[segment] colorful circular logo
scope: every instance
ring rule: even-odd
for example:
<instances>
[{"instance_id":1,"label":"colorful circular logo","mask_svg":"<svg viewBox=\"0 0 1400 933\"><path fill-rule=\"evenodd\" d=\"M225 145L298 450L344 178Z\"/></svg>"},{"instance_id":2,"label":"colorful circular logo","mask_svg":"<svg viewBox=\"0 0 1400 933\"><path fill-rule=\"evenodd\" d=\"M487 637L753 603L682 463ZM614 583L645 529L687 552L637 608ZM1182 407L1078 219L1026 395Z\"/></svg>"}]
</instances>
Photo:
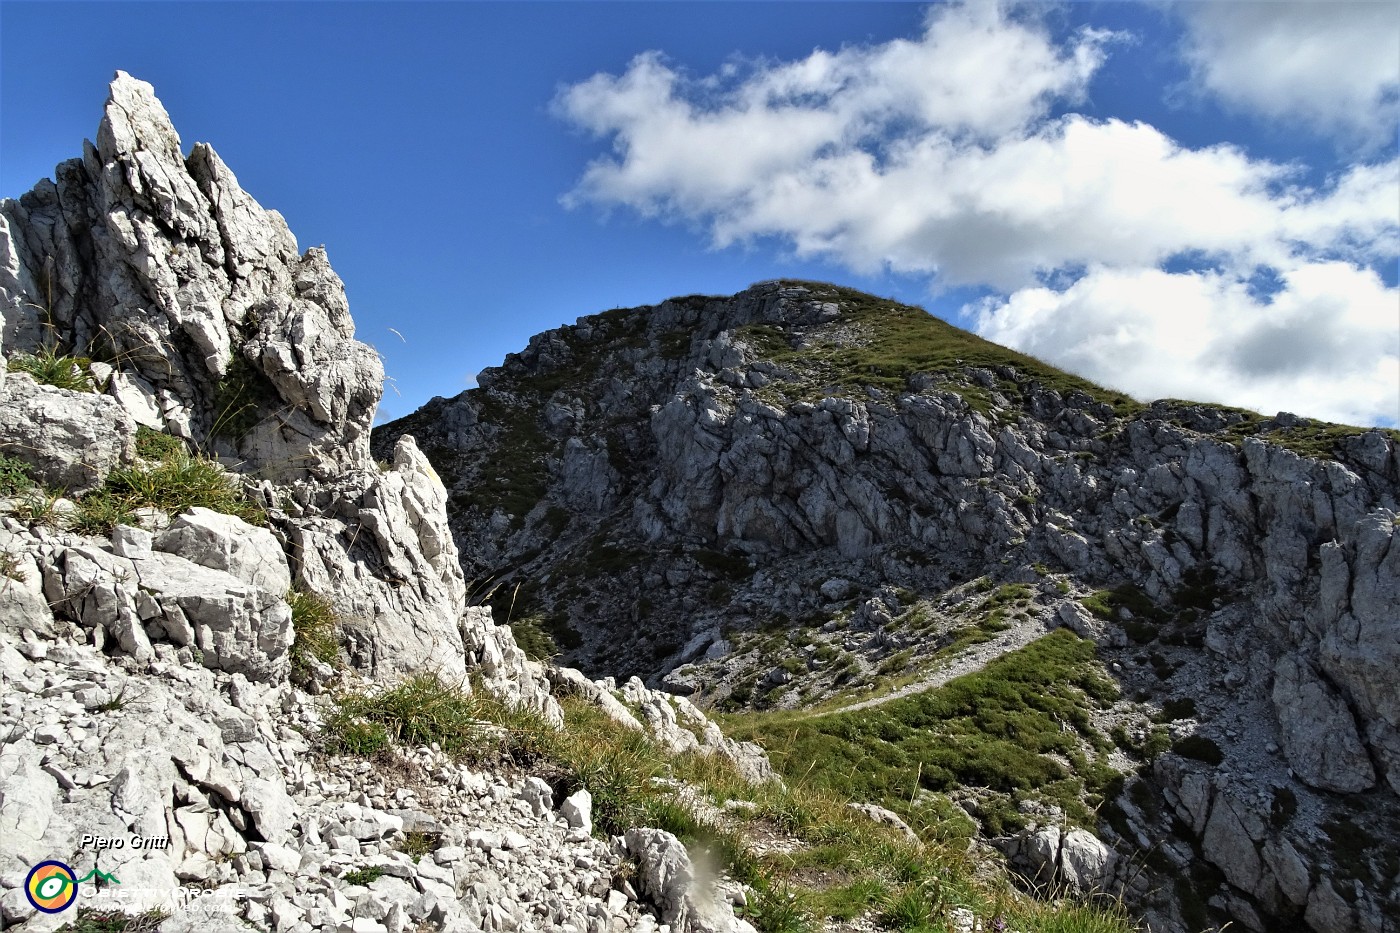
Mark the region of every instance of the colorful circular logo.
<instances>
[{"instance_id":1,"label":"colorful circular logo","mask_svg":"<svg viewBox=\"0 0 1400 933\"><path fill-rule=\"evenodd\" d=\"M33 866L26 879L25 890L28 901L38 910L47 913L58 913L69 907L77 897L77 879L71 868L64 863L57 861L46 861Z\"/></svg>"}]
</instances>

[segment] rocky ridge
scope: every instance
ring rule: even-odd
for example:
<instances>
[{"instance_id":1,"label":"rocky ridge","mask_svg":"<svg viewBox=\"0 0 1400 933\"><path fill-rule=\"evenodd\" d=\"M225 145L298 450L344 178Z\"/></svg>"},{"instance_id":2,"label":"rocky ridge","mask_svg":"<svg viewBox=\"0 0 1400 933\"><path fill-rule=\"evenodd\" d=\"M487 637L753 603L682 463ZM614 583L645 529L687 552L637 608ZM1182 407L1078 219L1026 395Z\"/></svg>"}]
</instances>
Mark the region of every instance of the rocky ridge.
<instances>
[{"instance_id":1,"label":"rocky ridge","mask_svg":"<svg viewBox=\"0 0 1400 933\"><path fill-rule=\"evenodd\" d=\"M823 283L770 282L728 298L694 296L591 316L542 335L479 378L479 388L429 405L374 434L378 449L411 432L447 484L452 528L475 591L510 612L515 629L547 633L566 659L588 671L618 670L728 708L798 708L832 698L848 703L900 676L916 679L998 632L1009 645L1062 625L1092 640L1124 698L1094 714L1081 748L1119 734L1111 762L1126 780L1091 828L1119 850L1117 881L1162 929L1185 929L1193 918L1265 930L1283 922L1321 931L1392 929L1400 919L1400 867L1392 859L1400 828L1400 698L1388 673L1400 659L1400 547L1396 547L1400 451L1395 434L1171 400L1144 406L942 324L920 311ZM1016 857L1054 845L1034 818L1023 835L997 842ZM1148 749L1155 732L1176 750Z\"/></svg>"},{"instance_id":2,"label":"rocky ridge","mask_svg":"<svg viewBox=\"0 0 1400 933\"><path fill-rule=\"evenodd\" d=\"M25 892L31 869L49 859L116 878L78 883L82 906L165 911L161 931L590 930L749 931L721 890L702 882L675 836L643 827L616 837L594 834L586 785L563 792L515 766L464 763L428 745L371 761L338 753L321 737L339 696L351 689L368 696L425 671L458 692L487 694L550 729L563 724L559 692L579 696L665 746L728 759L752 782L772 779L761 751L725 738L701 712L634 683L622 689L528 659L487 608L470 606L440 481L411 438L398 440L382 465L369 456L368 435L383 375L375 352L355 340L342 286L319 249L301 253L281 217L254 203L207 144L187 156L150 85L118 72L94 146L18 201L0 203L0 478L0 928L53 931L75 914L37 912ZM294 602L308 593L332 605L341 623L329 658L302 646ZM203 506L156 506L180 491L139 487L176 478L220 491L239 514Z\"/></svg>"}]
</instances>

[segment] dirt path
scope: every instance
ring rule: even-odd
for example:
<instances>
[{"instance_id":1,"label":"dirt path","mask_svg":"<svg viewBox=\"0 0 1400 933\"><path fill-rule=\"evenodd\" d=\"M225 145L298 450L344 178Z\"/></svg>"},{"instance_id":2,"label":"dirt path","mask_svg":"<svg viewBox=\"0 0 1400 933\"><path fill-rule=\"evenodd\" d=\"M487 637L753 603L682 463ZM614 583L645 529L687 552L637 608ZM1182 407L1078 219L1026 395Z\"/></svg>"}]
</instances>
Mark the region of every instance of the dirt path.
<instances>
[{"instance_id":1,"label":"dirt path","mask_svg":"<svg viewBox=\"0 0 1400 933\"><path fill-rule=\"evenodd\" d=\"M938 669L919 680L877 697L859 701L839 708L814 712L803 718L815 718L876 707L895 700L939 687L960 676L981 669L996 658L1022 647L1052 631L1057 625L1052 617L1033 619L1000 633L993 639L973 646L945 662Z\"/></svg>"}]
</instances>

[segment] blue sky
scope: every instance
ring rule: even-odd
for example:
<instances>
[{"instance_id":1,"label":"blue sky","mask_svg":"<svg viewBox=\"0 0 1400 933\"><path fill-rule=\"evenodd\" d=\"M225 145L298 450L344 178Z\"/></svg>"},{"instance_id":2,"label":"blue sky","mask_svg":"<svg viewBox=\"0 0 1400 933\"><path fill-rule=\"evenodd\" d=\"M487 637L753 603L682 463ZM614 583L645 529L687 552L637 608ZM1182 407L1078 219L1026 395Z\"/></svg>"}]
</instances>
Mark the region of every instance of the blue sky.
<instances>
[{"instance_id":1,"label":"blue sky","mask_svg":"<svg viewBox=\"0 0 1400 933\"><path fill-rule=\"evenodd\" d=\"M94 135L112 71L123 69L155 86L186 146L209 141L256 199L283 214L303 247L324 244L347 287L360 338L381 351L391 378L382 413L399 417L434 395L453 395L536 333L586 314L697 292L724 294L776 276L828 279L923 305L949 320L1141 397L1189 397L1360 423L1394 424L1400 413L1400 161L1400 6L1395 3L951 3L24 3L0 1L0 195L16 198Z\"/></svg>"}]
</instances>

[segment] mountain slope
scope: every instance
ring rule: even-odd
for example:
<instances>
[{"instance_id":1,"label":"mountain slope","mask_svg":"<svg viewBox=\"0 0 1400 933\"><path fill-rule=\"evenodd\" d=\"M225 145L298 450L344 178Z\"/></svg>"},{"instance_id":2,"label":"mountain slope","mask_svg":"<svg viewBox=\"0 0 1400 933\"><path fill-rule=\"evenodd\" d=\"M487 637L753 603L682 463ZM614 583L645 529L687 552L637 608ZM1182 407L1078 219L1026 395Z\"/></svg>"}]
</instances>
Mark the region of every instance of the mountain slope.
<instances>
[{"instance_id":1,"label":"mountain slope","mask_svg":"<svg viewBox=\"0 0 1400 933\"><path fill-rule=\"evenodd\" d=\"M449 488L453 529L474 594L546 652L551 637L569 661L598 676L636 674L728 709L780 709L857 700L961 662L970 675L1000 656L1014 667L1034 638L1062 625L1094 640L1098 656L1079 677L1107 670L1123 695L1069 696L1060 721L1075 741L1045 745L1032 767L1079 782L1054 788L972 768L919 778L902 812L931 823L944 818L951 794L1020 859L1037 826L1073 811L1127 854L1166 837L1140 901L1175 929L1211 912L1247 925L1289 917L1321 930L1348 929L1396 911L1395 881L1383 854L1395 838L1400 766L1400 702L1384 672L1399 663L1400 548L1393 547L1400 458L1396 435L1171 400L1145 406L951 327L918 310L822 283L772 282L725 299L695 296L593 316L538 336L468 392L375 430L375 450L413 433ZM1343 803L1360 807L1375 833L1349 836L1342 856L1326 830L1348 815ZM981 742L998 727L977 721L975 733L945 734L944 743ZM1292 800L1286 818L1259 817L1260 800ZM1010 718L1032 715L1028 697L1002 710ZM1198 899L1174 896L1182 878ZM1095 817L1083 805L1112 802Z\"/></svg>"}]
</instances>

